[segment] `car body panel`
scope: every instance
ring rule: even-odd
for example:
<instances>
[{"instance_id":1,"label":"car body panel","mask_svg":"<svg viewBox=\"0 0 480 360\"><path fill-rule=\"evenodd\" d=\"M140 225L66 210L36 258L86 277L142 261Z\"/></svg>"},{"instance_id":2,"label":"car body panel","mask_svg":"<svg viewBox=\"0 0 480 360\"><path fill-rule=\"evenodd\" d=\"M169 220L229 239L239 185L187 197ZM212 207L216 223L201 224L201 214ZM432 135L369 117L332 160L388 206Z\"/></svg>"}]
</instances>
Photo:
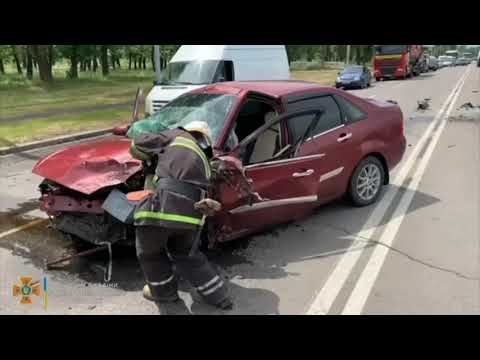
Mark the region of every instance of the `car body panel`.
<instances>
[{"instance_id":1,"label":"car body panel","mask_svg":"<svg viewBox=\"0 0 480 360\"><path fill-rule=\"evenodd\" d=\"M132 158L129 152L130 144L130 140L123 138L109 140L105 140L73 146L57 152L38 162L34 168L33 173L45 178L72 190L88 195L104 188L124 183L133 175L142 170L142 166L141 162Z\"/></svg>"}]
</instances>

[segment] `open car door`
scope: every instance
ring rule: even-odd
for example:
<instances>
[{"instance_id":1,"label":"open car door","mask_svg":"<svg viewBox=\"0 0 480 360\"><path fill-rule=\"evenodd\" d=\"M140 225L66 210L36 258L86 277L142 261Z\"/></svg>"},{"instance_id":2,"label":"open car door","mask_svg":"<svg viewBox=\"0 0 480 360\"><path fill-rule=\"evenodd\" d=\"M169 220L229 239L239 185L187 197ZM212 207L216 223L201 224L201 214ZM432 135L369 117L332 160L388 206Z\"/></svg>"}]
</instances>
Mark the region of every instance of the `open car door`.
<instances>
[{"instance_id":1,"label":"open car door","mask_svg":"<svg viewBox=\"0 0 480 360\"><path fill-rule=\"evenodd\" d=\"M231 184L224 181L216 182L216 190L218 198L222 204L222 211L212 220L216 226L216 233L215 237L217 241L226 241L273 225L290 221L307 215L316 205L318 198L319 174L321 170L323 154L315 154L307 156L296 156L297 151L315 127L323 113L323 109L309 109L279 116L257 130L242 141L228 156L237 160L237 171L230 176ZM312 122L296 145L291 143L287 130L286 121L293 121L298 117L312 115ZM233 185L245 184L245 179L249 180L252 190L258 194L253 196ZM253 157L257 160L254 164L248 160Z\"/></svg>"}]
</instances>

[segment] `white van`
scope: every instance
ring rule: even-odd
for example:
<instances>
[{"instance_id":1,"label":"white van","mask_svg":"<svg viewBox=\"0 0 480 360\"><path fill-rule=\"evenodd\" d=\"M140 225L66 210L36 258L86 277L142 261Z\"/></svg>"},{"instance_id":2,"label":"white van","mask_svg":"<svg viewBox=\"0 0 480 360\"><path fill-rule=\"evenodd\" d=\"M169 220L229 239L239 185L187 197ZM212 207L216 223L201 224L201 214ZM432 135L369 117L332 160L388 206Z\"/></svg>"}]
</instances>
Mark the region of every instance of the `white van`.
<instances>
[{"instance_id":1,"label":"white van","mask_svg":"<svg viewBox=\"0 0 480 360\"><path fill-rule=\"evenodd\" d=\"M273 80L290 80L289 65L285 45L182 45L156 81L153 88L146 98L146 114L154 114L169 102L182 94L209 84L226 81Z\"/></svg>"}]
</instances>

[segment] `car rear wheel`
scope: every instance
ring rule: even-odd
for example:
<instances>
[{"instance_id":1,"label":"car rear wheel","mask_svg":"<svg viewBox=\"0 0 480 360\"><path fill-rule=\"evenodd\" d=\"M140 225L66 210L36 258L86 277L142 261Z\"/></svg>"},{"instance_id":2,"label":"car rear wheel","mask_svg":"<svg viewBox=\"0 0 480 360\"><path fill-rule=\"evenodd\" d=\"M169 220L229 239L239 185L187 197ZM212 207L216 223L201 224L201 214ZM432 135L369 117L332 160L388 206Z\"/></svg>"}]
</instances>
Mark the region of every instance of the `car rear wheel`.
<instances>
[{"instance_id":1,"label":"car rear wheel","mask_svg":"<svg viewBox=\"0 0 480 360\"><path fill-rule=\"evenodd\" d=\"M361 161L357 166L350 181L349 188L349 196L354 206L360 207L367 206L377 201L381 191L380 191L385 180L385 171L381 162L377 158L370 156Z\"/></svg>"}]
</instances>

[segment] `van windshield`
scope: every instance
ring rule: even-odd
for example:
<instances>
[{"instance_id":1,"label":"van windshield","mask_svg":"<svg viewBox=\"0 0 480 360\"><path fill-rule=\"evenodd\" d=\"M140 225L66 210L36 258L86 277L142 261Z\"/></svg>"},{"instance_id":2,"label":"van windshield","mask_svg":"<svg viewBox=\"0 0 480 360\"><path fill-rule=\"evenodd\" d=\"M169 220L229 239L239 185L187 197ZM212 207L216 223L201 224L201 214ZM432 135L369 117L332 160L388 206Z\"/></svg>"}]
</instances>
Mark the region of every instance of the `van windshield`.
<instances>
[{"instance_id":1,"label":"van windshield","mask_svg":"<svg viewBox=\"0 0 480 360\"><path fill-rule=\"evenodd\" d=\"M214 60L206 60L203 61L173 62L168 64L164 71L162 72L160 85L204 85L219 82L224 75L225 71L224 66L224 61Z\"/></svg>"}]
</instances>

